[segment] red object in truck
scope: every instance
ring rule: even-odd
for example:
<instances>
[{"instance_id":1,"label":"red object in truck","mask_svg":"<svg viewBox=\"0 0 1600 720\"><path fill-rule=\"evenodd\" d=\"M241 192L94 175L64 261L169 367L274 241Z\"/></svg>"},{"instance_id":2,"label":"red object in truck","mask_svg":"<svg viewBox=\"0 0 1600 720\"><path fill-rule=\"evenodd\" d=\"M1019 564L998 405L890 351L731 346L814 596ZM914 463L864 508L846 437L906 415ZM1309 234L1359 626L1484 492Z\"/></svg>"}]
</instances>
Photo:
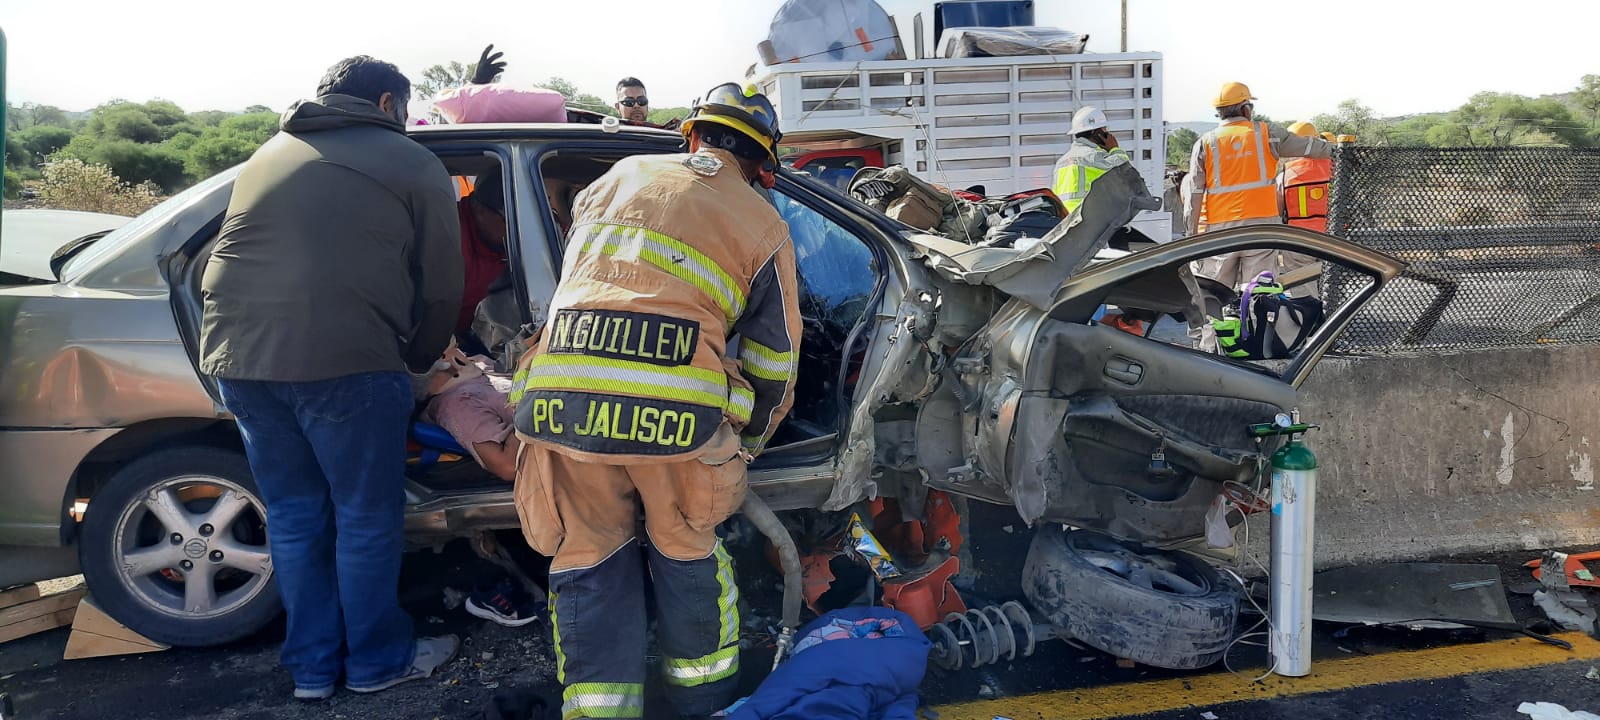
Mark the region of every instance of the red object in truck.
<instances>
[{"instance_id":1,"label":"red object in truck","mask_svg":"<svg viewBox=\"0 0 1600 720\"><path fill-rule=\"evenodd\" d=\"M836 150L822 150L802 153L785 159L794 169L807 172L822 182L834 186L842 192L847 192L850 181L858 170L867 167L883 167L883 155L880 150L869 148L849 148Z\"/></svg>"}]
</instances>

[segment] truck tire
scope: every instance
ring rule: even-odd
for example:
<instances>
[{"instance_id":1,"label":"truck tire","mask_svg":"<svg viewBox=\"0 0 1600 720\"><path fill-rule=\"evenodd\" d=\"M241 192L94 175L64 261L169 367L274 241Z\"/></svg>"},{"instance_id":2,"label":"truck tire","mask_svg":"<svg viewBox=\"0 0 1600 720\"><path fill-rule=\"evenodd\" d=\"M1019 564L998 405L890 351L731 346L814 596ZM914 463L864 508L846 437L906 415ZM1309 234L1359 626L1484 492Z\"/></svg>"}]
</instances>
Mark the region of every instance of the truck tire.
<instances>
[{"instance_id":1,"label":"truck tire","mask_svg":"<svg viewBox=\"0 0 1600 720\"><path fill-rule=\"evenodd\" d=\"M265 509L245 458L240 452L214 447L193 446L157 450L124 466L91 498L81 526L79 557L89 590L97 605L113 618L151 640L174 646L204 647L225 644L255 633L283 611L266 542Z\"/></svg>"},{"instance_id":2,"label":"truck tire","mask_svg":"<svg viewBox=\"0 0 1600 720\"><path fill-rule=\"evenodd\" d=\"M1185 554L1150 550L1089 531L1065 531L1059 524L1042 527L1032 542L1023 572L1023 590L1033 607L1058 628L1102 651L1158 668L1197 669L1220 661L1234 636L1239 604L1238 592L1207 563Z\"/></svg>"}]
</instances>

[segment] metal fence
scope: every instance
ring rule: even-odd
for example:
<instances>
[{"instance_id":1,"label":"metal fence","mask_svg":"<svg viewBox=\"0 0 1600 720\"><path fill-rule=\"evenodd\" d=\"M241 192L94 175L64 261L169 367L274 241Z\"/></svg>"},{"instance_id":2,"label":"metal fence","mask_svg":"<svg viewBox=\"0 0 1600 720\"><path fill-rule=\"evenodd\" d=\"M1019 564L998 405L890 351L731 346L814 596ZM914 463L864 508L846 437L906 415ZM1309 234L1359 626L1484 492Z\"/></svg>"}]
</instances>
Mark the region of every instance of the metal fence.
<instances>
[{"instance_id":1,"label":"metal fence","mask_svg":"<svg viewBox=\"0 0 1600 720\"><path fill-rule=\"evenodd\" d=\"M1390 254L1410 264L1405 272L1375 297L1340 338L1334 352L1371 355L1483 348L1514 348L1562 344L1600 343L1600 149L1540 148L1468 149L1342 147L1336 153L1330 202L1329 233ZM1336 307L1365 284L1367 278L1332 266L1325 272L1323 292L1329 307Z\"/></svg>"}]
</instances>

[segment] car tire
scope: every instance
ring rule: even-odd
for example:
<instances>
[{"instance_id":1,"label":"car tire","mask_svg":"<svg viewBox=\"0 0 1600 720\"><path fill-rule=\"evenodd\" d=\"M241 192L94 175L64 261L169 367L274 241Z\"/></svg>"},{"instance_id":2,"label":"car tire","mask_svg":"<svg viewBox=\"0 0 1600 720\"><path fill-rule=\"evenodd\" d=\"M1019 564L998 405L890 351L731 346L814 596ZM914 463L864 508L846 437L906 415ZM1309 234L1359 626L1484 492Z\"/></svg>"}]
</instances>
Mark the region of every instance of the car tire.
<instances>
[{"instance_id":1,"label":"car tire","mask_svg":"<svg viewBox=\"0 0 1600 720\"><path fill-rule=\"evenodd\" d=\"M253 634L281 613L282 607L266 543L264 506L244 455L236 451L213 447L179 447L155 451L120 468L90 500L81 525L79 557L88 588L98 606L117 621L149 639L172 646L204 647L228 643Z\"/></svg>"},{"instance_id":2,"label":"car tire","mask_svg":"<svg viewBox=\"0 0 1600 720\"><path fill-rule=\"evenodd\" d=\"M1176 669L1197 669L1221 660L1235 634L1240 595L1211 565L1186 554L1151 550L1088 531L1066 531L1059 525L1049 525L1036 532L1023 571L1023 590L1033 607L1058 628L1085 643L1113 655L1156 667Z\"/></svg>"}]
</instances>

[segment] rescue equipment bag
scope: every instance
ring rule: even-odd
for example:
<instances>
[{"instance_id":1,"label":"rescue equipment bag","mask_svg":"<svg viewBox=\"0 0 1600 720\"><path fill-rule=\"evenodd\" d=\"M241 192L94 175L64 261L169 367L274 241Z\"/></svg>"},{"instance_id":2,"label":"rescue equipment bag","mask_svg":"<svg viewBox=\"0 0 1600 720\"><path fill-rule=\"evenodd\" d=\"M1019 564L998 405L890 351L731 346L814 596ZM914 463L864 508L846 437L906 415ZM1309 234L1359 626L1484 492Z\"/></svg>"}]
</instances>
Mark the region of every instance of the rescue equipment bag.
<instances>
[{"instance_id":1,"label":"rescue equipment bag","mask_svg":"<svg viewBox=\"0 0 1600 720\"><path fill-rule=\"evenodd\" d=\"M1208 318L1216 334L1219 353L1235 359L1248 360L1288 359L1301 348L1307 339L1324 321L1324 308L1320 299L1313 297L1292 298L1276 280L1271 271L1264 271L1246 285L1241 293L1224 307L1222 318Z\"/></svg>"}]
</instances>

